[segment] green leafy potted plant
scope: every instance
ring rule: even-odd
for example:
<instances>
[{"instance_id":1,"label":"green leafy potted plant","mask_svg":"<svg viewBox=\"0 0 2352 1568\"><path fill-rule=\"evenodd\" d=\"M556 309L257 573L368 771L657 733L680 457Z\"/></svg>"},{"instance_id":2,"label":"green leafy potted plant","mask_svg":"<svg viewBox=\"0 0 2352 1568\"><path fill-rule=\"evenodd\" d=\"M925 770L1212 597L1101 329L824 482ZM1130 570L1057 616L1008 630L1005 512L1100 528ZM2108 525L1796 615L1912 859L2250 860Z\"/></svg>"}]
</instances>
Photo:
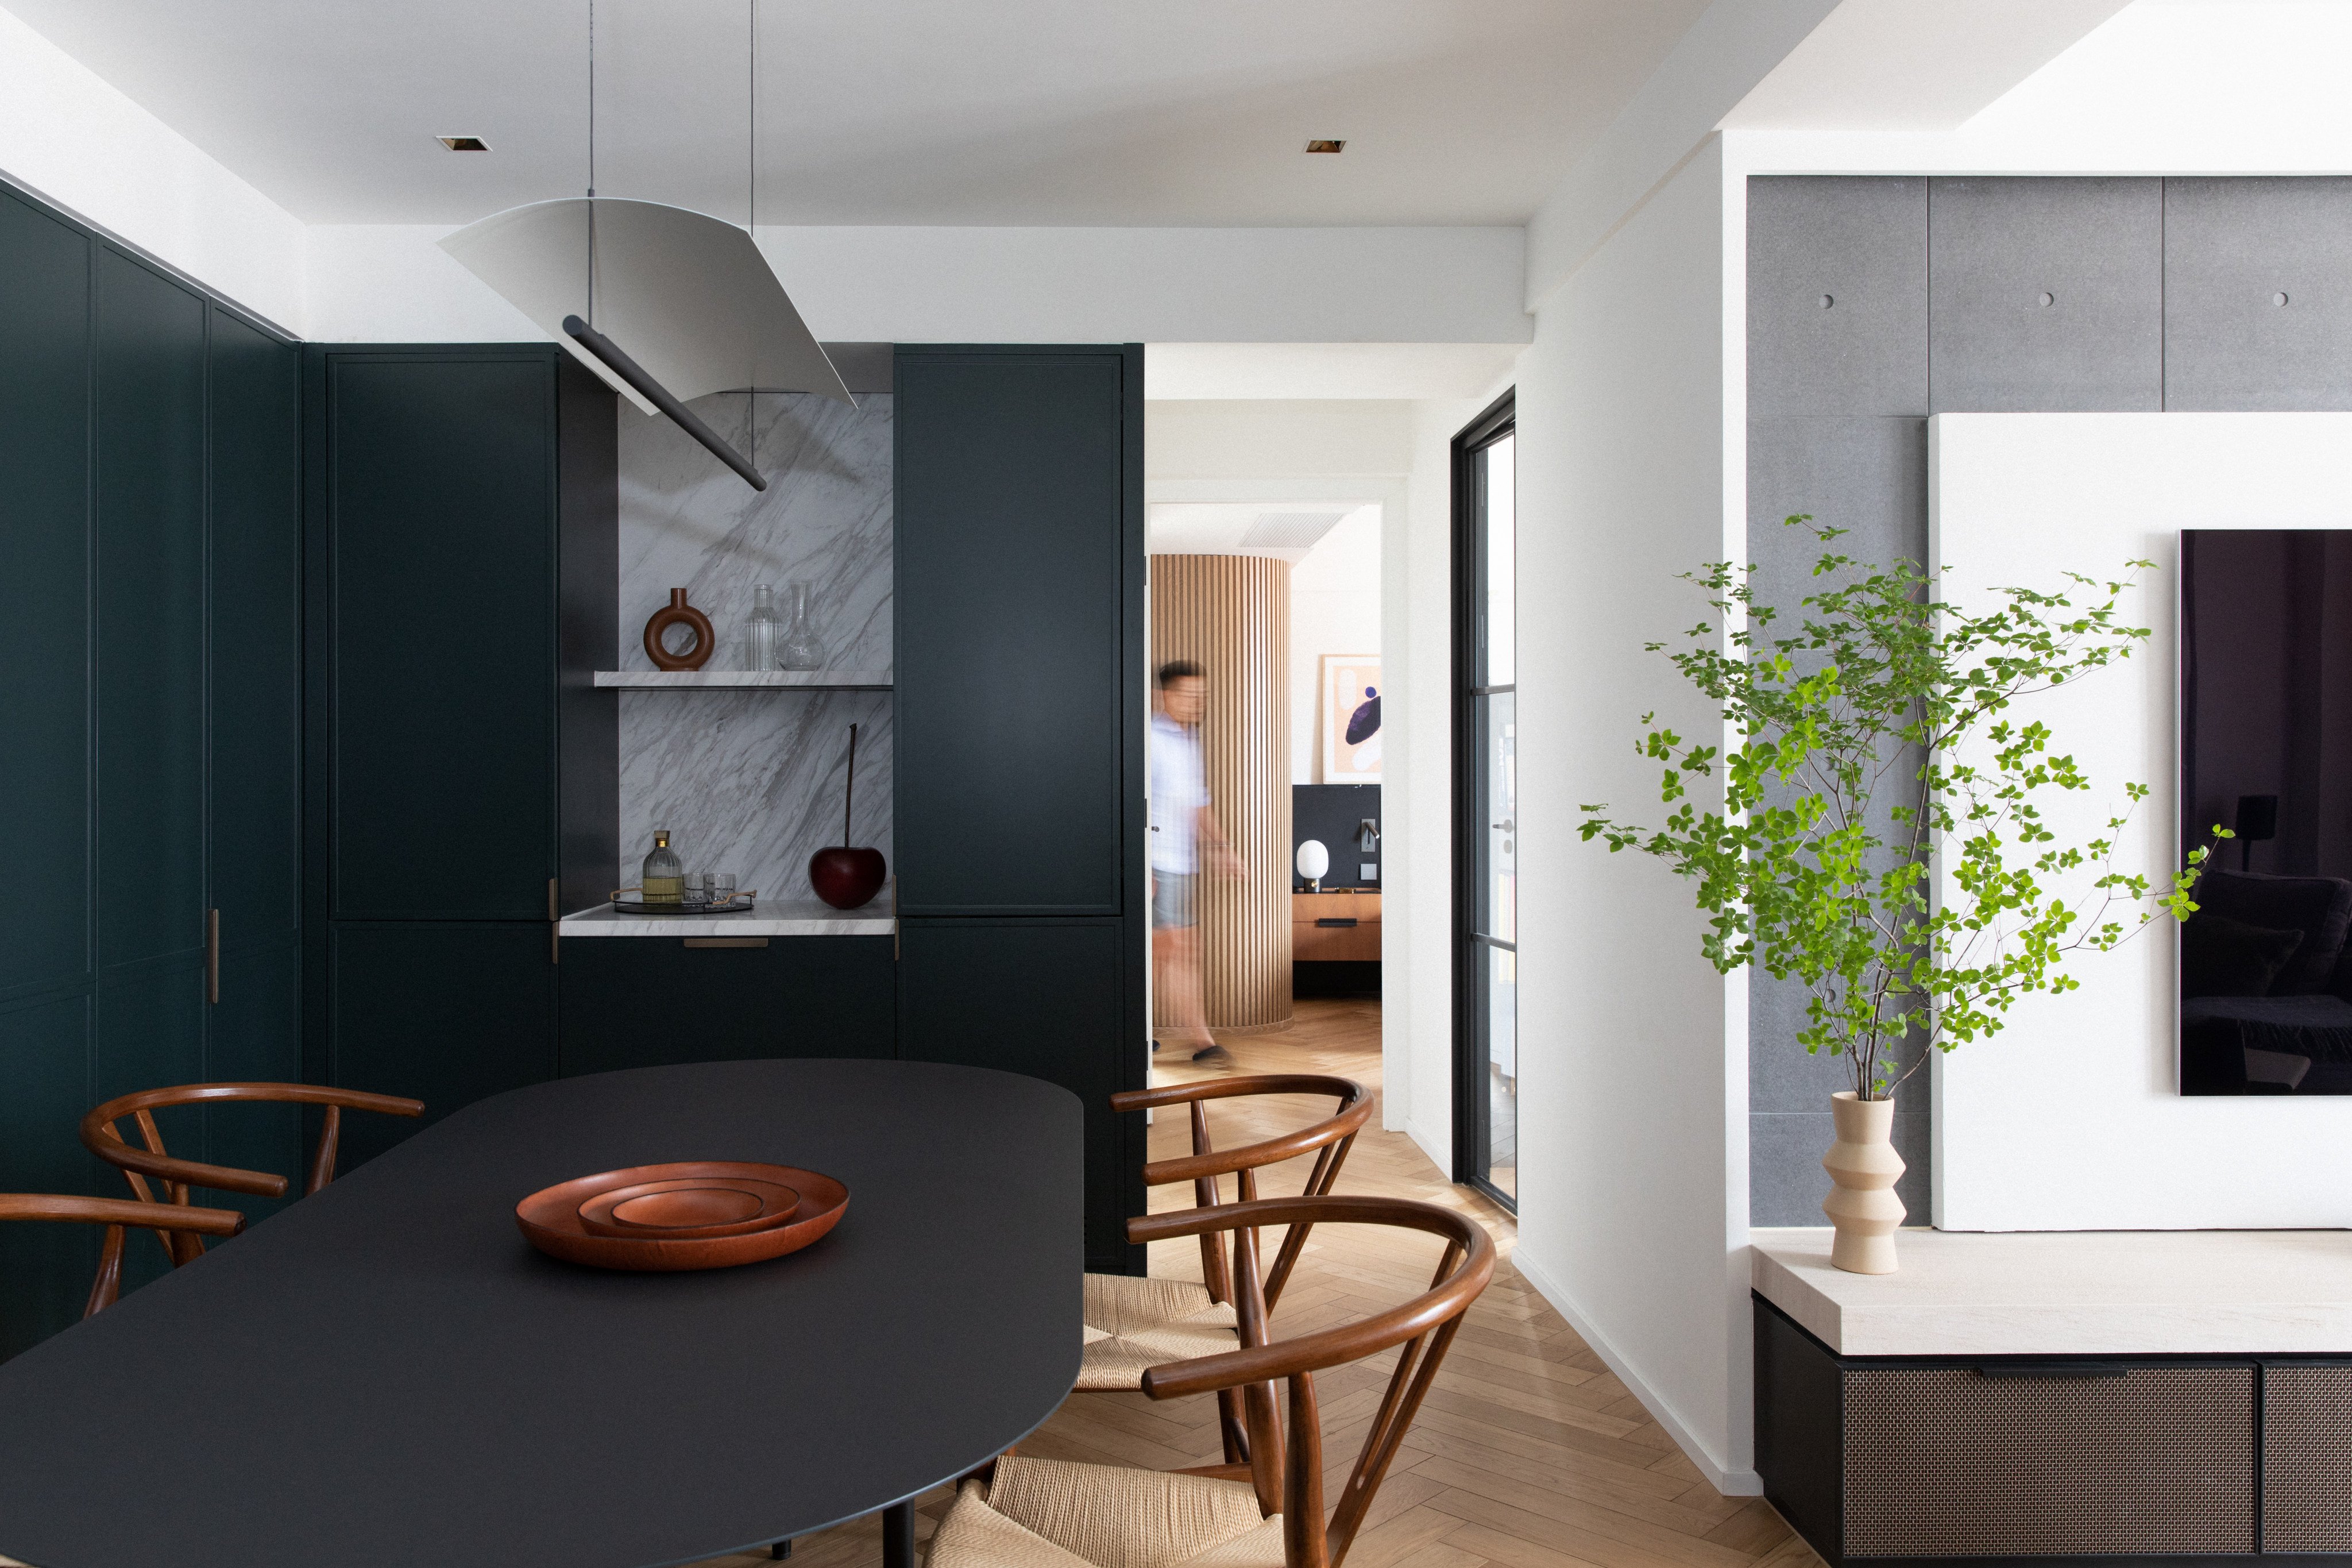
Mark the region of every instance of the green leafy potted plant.
<instances>
[{"instance_id":1,"label":"green leafy potted plant","mask_svg":"<svg viewBox=\"0 0 2352 1568\"><path fill-rule=\"evenodd\" d=\"M1906 1213L1892 1187L1905 1167L1889 1141L1895 1091L1929 1054L1901 1066L1906 1040L1943 1050L1999 1032L2016 995L2075 988L2062 965L2077 950L2108 951L2163 915L2185 921L2206 848L2195 849L2165 889L2112 862L2122 830L2148 787L2132 782L2102 836L2067 844L2045 820L2042 803L2091 784L2041 721L2011 713L2011 705L2128 657L2150 634L2117 617L2134 578L2102 583L2072 573L2059 593L2003 588L2001 606L1976 616L1938 598L1936 579L1912 561L1873 566L1829 548L1841 531L1790 516L1822 543L1796 634L1776 634L1777 612L1756 600L1752 569L1718 562L1685 577L1707 593L1721 624L1701 621L1676 650L1651 644L1723 712L1726 746L1688 741L1645 714L1637 751L1662 764L1663 826L1632 826L1587 804L1581 837L1655 856L1688 879L1709 922L1701 950L1722 973L1752 963L1808 990L1805 1050L1845 1058L1852 1087L1832 1095L1838 1138L1828 1155L1834 1266L1864 1274L1895 1269L1893 1232ZM1693 797L1695 782L1720 778L1719 810Z\"/></svg>"}]
</instances>

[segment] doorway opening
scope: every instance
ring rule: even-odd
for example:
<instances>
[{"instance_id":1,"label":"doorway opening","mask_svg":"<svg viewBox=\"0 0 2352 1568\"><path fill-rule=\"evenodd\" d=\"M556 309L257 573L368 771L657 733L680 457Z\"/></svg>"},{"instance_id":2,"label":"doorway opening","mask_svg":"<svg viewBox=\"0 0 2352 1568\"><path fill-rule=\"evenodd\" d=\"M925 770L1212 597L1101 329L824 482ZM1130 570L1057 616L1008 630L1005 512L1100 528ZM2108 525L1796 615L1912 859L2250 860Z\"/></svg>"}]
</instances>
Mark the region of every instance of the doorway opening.
<instances>
[{"instance_id":1,"label":"doorway opening","mask_svg":"<svg viewBox=\"0 0 2352 1568\"><path fill-rule=\"evenodd\" d=\"M1517 1136L1516 856L1516 447L1514 395L1507 393L1454 438L1454 729L1455 931L1454 952L1454 1178L1486 1193L1516 1213Z\"/></svg>"}]
</instances>

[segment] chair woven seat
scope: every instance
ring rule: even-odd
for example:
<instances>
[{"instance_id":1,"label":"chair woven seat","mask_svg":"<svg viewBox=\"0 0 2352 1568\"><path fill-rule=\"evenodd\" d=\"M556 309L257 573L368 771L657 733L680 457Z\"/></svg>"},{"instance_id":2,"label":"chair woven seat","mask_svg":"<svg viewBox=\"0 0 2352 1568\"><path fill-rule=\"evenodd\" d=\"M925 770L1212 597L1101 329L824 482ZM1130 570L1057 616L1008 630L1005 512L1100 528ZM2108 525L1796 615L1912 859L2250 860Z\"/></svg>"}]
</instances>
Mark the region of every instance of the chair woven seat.
<instances>
[{"instance_id":1,"label":"chair woven seat","mask_svg":"<svg viewBox=\"0 0 2352 1568\"><path fill-rule=\"evenodd\" d=\"M1135 1391L1140 1389L1143 1372L1153 1365L1233 1351L1238 1347L1238 1321L1234 1305L1213 1301L1204 1286L1188 1281L1087 1273L1084 1281L1083 1318L1085 1335L1082 1366L1076 1386L1079 1391Z\"/></svg>"},{"instance_id":2,"label":"chair woven seat","mask_svg":"<svg viewBox=\"0 0 2352 1568\"><path fill-rule=\"evenodd\" d=\"M997 1462L993 1482L967 1481L930 1542L929 1568L1284 1568L1282 1517L1262 1517L1254 1489L1248 1483L1132 1468L1007 1456Z\"/></svg>"}]
</instances>

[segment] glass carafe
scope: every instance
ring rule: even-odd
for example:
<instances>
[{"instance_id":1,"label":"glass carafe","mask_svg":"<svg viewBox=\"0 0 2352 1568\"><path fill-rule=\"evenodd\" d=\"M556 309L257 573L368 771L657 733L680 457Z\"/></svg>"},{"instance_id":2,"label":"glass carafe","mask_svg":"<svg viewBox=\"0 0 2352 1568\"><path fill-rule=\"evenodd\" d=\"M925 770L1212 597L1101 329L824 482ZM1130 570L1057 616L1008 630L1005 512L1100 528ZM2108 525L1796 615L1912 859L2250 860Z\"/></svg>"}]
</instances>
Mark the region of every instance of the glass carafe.
<instances>
[{"instance_id":1,"label":"glass carafe","mask_svg":"<svg viewBox=\"0 0 2352 1568\"><path fill-rule=\"evenodd\" d=\"M779 648L782 626L774 604L772 588L767 584L755 585L753 608L744 625L745 668L751 671L770 671L778 668Z\"/></svg>"},{"instance_id":2,"label":"glass carafe","mask_svg":"<svg viewBox=\"0 0 2352 1568\"><path fill-rule=\"evenodd\" d=\"M805 581L793 582L789 587L789 613L779 646L779 664L783 669L814 671L824 668L825 649L814 632L810 609L811 584Z\"/></svg>"},{"instance_id":3,"label":"glass carafe","mask_svg":"<svg viewBox=\"0 0 2352 1568\"><path fill-rule=\"evenodd\" d=\"M655 846L644 859L641 879L641 896L646 904L678 904L682 901L684 879L681 859L670 847L670 834L665 828L655 830Z\"/></svg>"}]
</instances>

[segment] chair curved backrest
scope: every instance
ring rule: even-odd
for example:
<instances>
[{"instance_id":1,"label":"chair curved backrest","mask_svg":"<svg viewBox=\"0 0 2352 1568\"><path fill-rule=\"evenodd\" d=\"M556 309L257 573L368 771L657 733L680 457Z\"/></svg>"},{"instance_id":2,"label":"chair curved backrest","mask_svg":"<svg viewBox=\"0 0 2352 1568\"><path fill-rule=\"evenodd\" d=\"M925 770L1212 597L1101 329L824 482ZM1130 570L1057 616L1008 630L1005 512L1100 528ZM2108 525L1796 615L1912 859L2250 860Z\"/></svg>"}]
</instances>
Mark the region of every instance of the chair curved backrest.
<instances>
[{"instance_id":1,"label":"chair curved backrest","mask_svg":"<svg viewBox=\"0 0 2352 1568\"><path fill-rule=\"evenodd\" d=\"M270 1197L283 1196L289 1184L285 1176L175 1158L168 1154L152 1111L168 1107L230 1102L318 1105L325 1111L320 1140L310 1163L304 1194L314 1194L333 1180L336 1170L341 1110L348 1109L411 1117L422 1114L424 1102L411 1099L306 1084L235 1082L176 1086L121 1095L93 1109L81 1121L79 1136L88 1150L121 1171L140 1201L187 1206L191 1189L199 1187ZM156 1229L174 1266L204 1252L200 1233L185 1227ZM135 1120L144 1148L126 1142L114 1124L127 1115ZM148 1184L151 1177L164 1186L160 1197Z\"/></svg>"},{"instance_id":2,"label":"chair curved backrest","mask_svg":"<svg viewBox=\"0 0 2352 1568\"><path fill-rule=\"evenodd\" d=\"M1154 1367L1143 1373L1142 1391L1155 1400L1229 1389L1242 1389L1249 1428L1249 1461L1187 1471L1253 1482L1264 1514L1283 1514L1286 1562L1295 1568L1339 1568L1467 1310L1493 1277L1494 1245L1483 1227L1467 1216L1433 1205L1391 1198L1324 1195L1256 1202L1147 1216L1129 1222L1129 1239L1139 1242L1233 1232L1242 1349ZM1407 1301L1365 1319L1276 1342L1269 1340L1265 1298L1256 1285L1256 1231L1265 1226L1306 1226L1318 1223L1371 1225L1423 1231L1444 1241L1442 1256L1427 1290ZM1405 1345L1339 1498L1327 1521L1323 1501L1323 1460L1313 1373L1363 1359L1399 1345ZM1273 1384L1286 1383L1287 1434L1276 1412Z\"/></svg>"},{"instance_id":3,"label":"chair curved backrest","mask_svg":"<svg viewBox=\"0 0 2352 1568\"><path fill-rule=\"evenodd\" d=\"M175 1233L232 1237L243 1231L246 1216L234 1210L175 1206L159 1215L160 1205L147 1201L96 1198L58 1194L0 1194L0 1222L14 1220L99 1224L107 1226L98 1273L82 1315L86 1320L114 1302L119 1296L126 1226L168 1229Z\"/></svg>"},{"instance_id":4,"label":"chair curved backrest","mask_svg":"<svg viewBox=\"0 0 2352 1568\"><path fill-rule=\"evenodd\" d=\"M1256 1171L1314 1152L1318 1154L1302 1195L1318 1197L1330 1192L1357 1135L1371 1114L1374 1100L1366 1087L1356 1080L1327 1075L1277 1074L1214 1079L1114 1094L1109 1102L1116 1112L1185 1104L1190 1110L1192 1153L1146 1163L1142 1174L1148 1186L1193 1182L1197 1206L1219 1205L1219 1177L1235 1173L1239 1202L1257 1200ZM1332 1115L1281 1136L1225 1149L1214 1148L1205 1113L1208 1100L1291 1094L1334 1096L1339 1103ZM1288 1232L1262 1288L1271 1311L1305 1247L1312 1225L1298 1225ZM1201 1236L1204 1281L1213 1301L1235 1300L1224 1254L1212 1233Z\"/></svg>"}]
</instances>

